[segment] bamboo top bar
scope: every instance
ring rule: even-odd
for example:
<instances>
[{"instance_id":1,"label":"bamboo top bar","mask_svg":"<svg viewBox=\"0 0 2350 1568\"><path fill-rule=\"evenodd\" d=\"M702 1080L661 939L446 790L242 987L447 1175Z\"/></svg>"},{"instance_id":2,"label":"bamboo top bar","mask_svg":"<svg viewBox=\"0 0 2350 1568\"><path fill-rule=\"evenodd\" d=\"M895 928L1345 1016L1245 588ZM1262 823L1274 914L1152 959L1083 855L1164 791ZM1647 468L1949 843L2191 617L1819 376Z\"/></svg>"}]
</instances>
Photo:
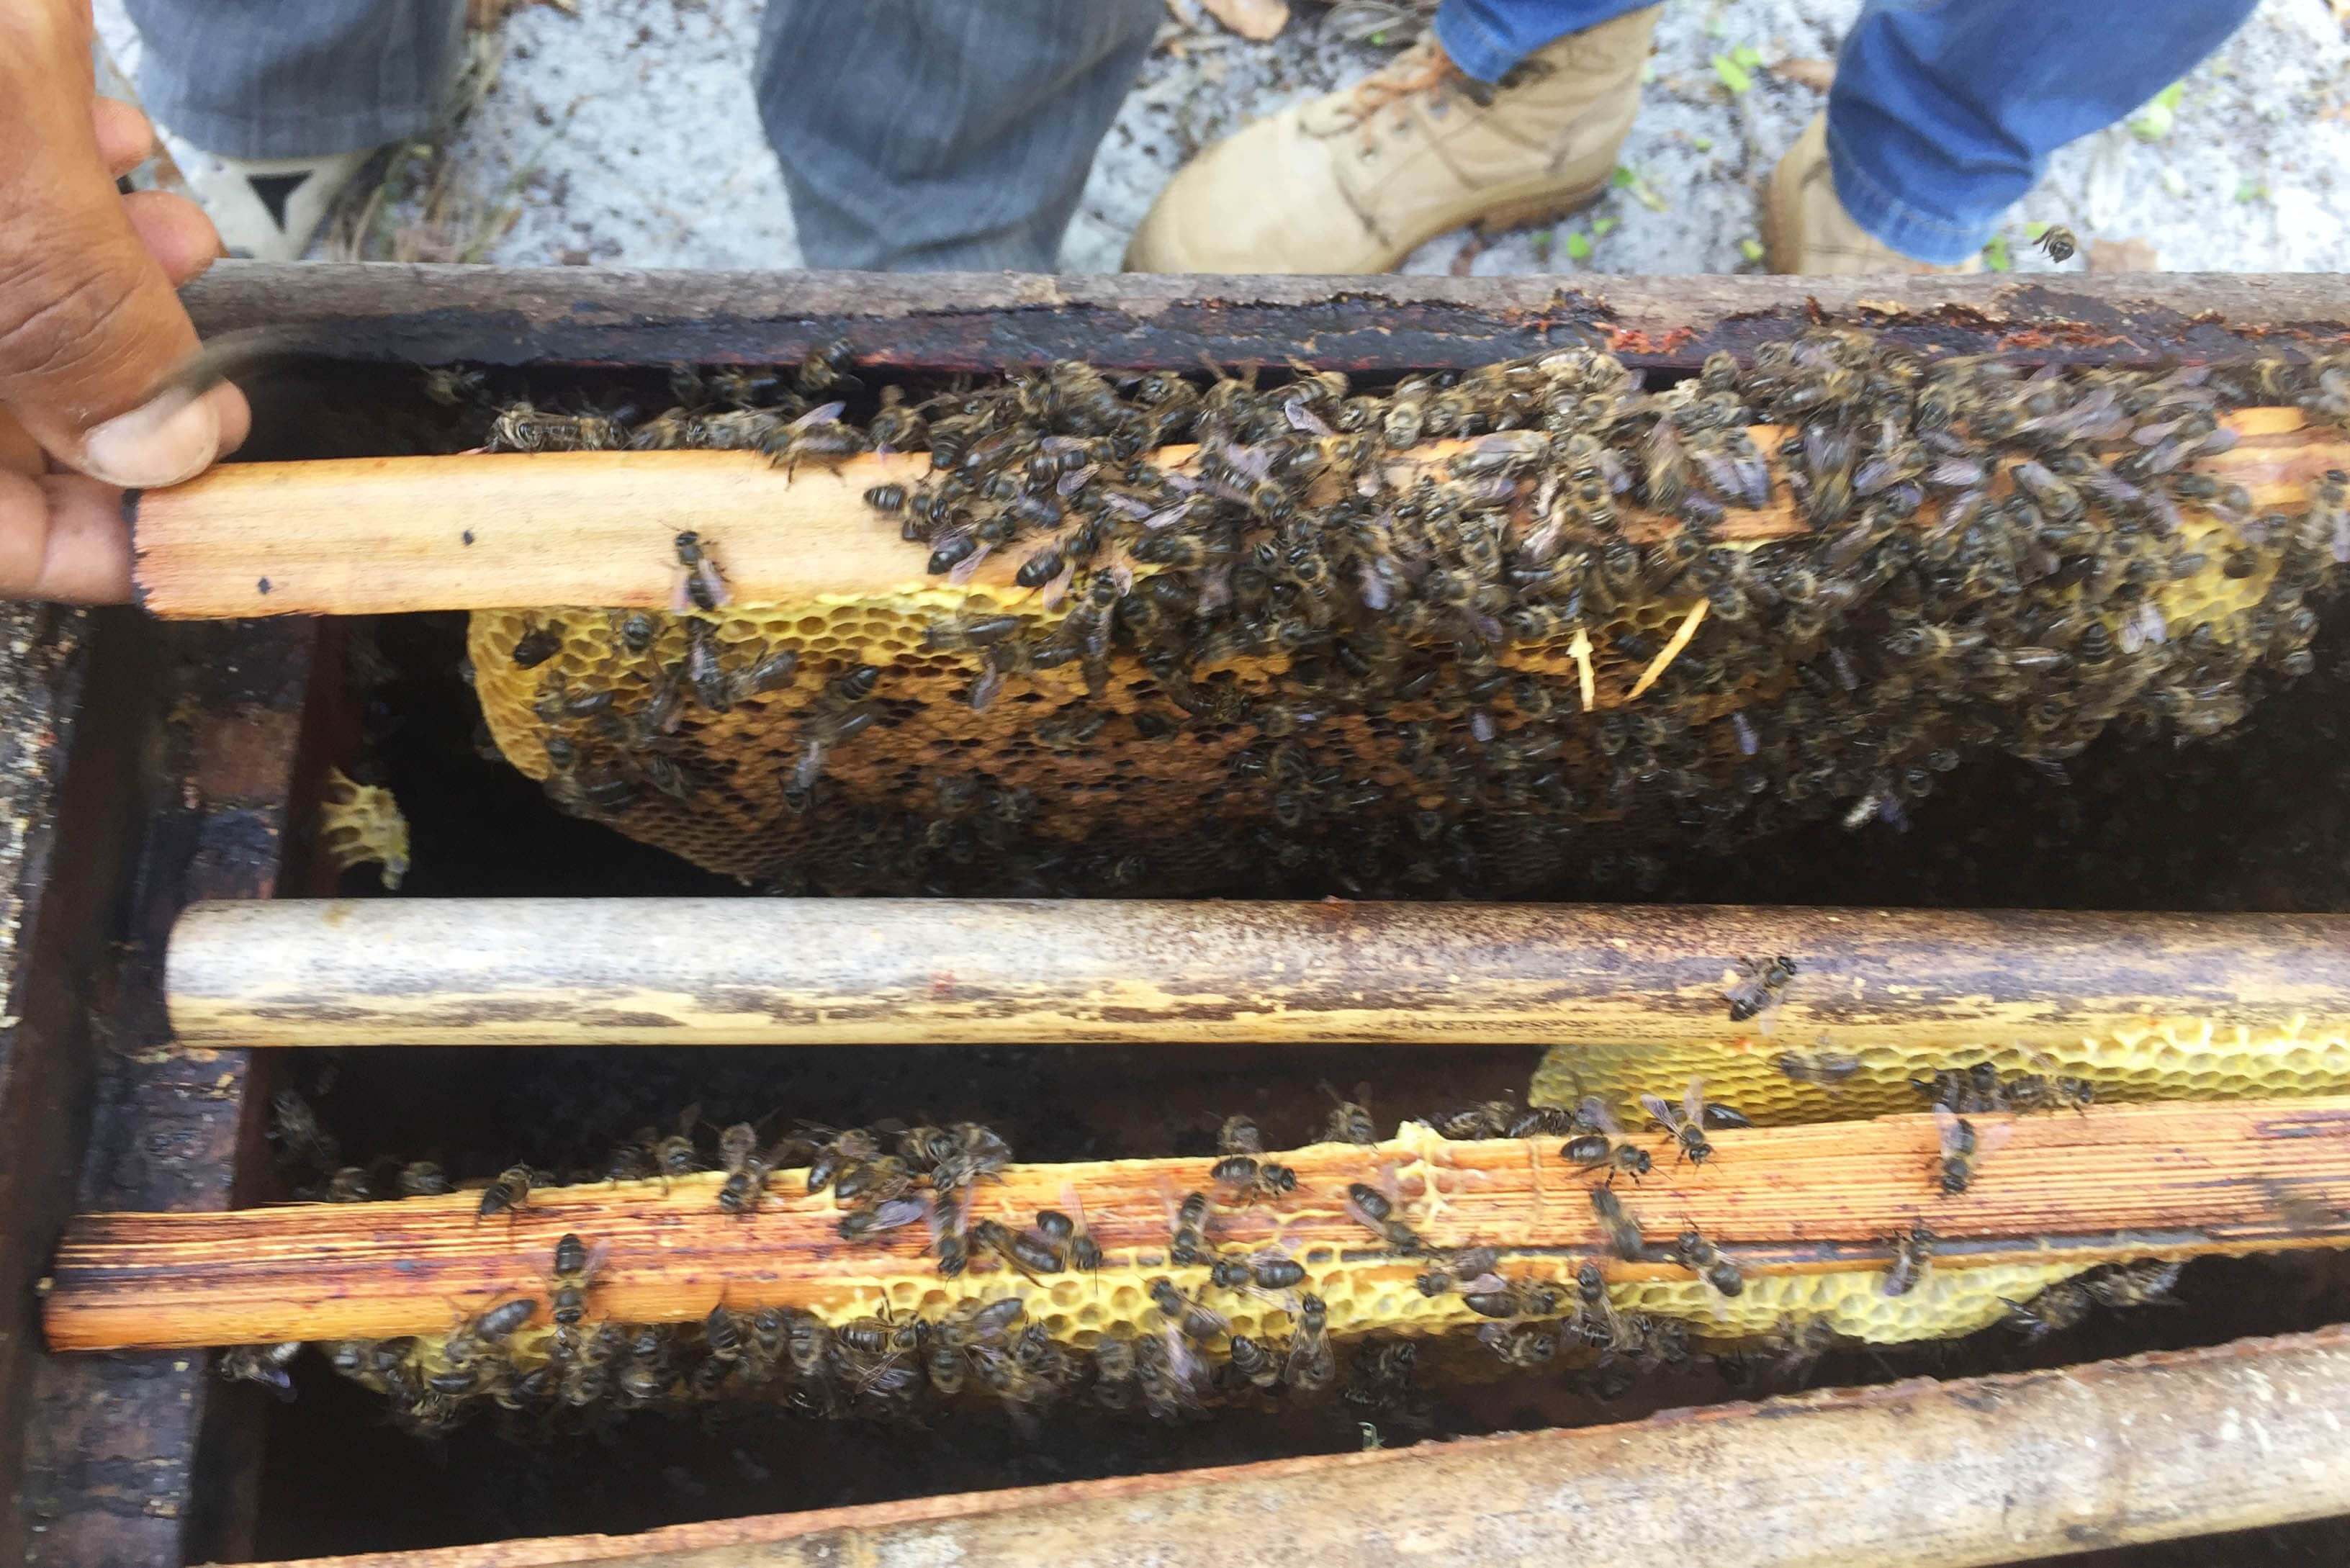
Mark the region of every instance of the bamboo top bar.
<instances>
[{"instance_id":1,"label":"bamboo top bar","mask_svg":"<svg viewBox=\"0 0 2350 1568\"><path fill-rule=\"evenodd\" d=\"M184 618L573 606L658 607L671 603L675 585L674 534L691 527L710 539L737 599L751 604L878 597L941 585L924 573L925 558L861 498L868 486L918 481L930 465L922 452L854 458L834 472L808 464L787 475L754 452L650 452L390 457L224 465L185 484L133 497L134 577L141 604L160 618ZM2306 430L2295 410L2260 408L2230 417L2241 444L2198 467L2248 486L2258 506L2291 505L2312 473L2350 463L2350 442ZM1772 508L1731 511L1715 532L1725 540L1762 540L1803 532L1782 488ZM969 586L1008 594L1024 552L996 551ZM1678 524L1631 508L1624 526L1636 540L1661 536ZM1435 462L1465 442L1414 449L1409 462ZM1167 466L1181 466L1194 449L1170 446L1152 455ZM1775 452L1778 431L1754 427L1762 452Z\"/></svg>"},{"instance_id":2,"label":"bamboo top bar","mask_svg":"<svg viewBox=\"0 0 2350 1568\"><path fill-rule=\"evenodd\" d=\"M59 1249L43 1317L56 1350L157 1348L430 1333L505 1293L543 1290L555 1241L567 1231L609 1249L595 1286L597 1311L630 1321L691 1320L715 1305L853 1305L879 1270L923 1271L921 1226L857 1244L841 1239L832 1194L807 1195L803 1172L778 1171L756 1211L738 1218L716 1207L717 1176L540 1189L513 1215L480 1220L478 1194L344 1205L298 1205L215 1213L93 1214L75 1220ZM1819 1272L1883 1266L1887 1237L1926 1217L1952 1267L2350 1245L2350 1210L2327 1208L2324 1195L2350 1191L2350 1096L2297 1101L2096 1106L2081 1115L1973 1117L1985 1148L1970 1188L1943 1195L1931 1178L1939 1130L1926 1115L1711 1134L1716 1156L1701 1166L1659 1159L1646 1180L1617 1189L1656 1240L1694 1224L1749 1272ZM1492 1243L1511 1252L1603 1257L1607 1250L1586 1192L1595 1174L1566 1164L1556 1138L1450 1143L1419 1128L1376 1148L1324 1143L1279 1157L1298 1173L1294 1194L1218 1214L1214 1240L1224 1245L1375 1251L1345 1208L1347 1184L1392 1173L1399 1213L1435 1247ZM1203 1184L1210 1160L1194 1158L1011 1167L972 1192L973 1216L1015 1223L1075 1194L1111 1265L1164 1267L1173 1195ZM1663 1262L1613 1262L1611 1278L1677 1272ZM1400 1254L1391 1261L1399 1287L1420 1265Z\"/></svg>"},{"instance_id":3,"label":"bamboo top bar","mask_svg":"<svg viewBox=\"0 0 2350 1568\"><path fill-rule=\"evenodd\" d=\"M2259 1028L2350 1026L2350 915L2197 915L1576 905L886 899L639 899L273 900L193 905L174 928L165 973L171 1023L183 1044L215 1045L1231 1043L1674 1043L1725 1033L1724 981L1752 954L1795 954L1804 974L1778 1013L1774 1036L1807 1048L1989 1042L2045 1045L2176 1016Z\"/></svg>"},{"instance_id":4,"label":"bamboo top bar","mask_svg":"<svg viewBox=\"0 0 2350 1568\"><path fill-rule=\"evenodd\" d=\"M2350 1509L2350 1444L2342 1442L2339 1412L2350 1406L2350 1330L2330 1330L2049 1371L1904 1383L1661 1413L1641 1421L681 1525L629 1536L586 1535L314 1560L280 1568L784 1568L948 1562L961 1568L1127 1568L1139 1562L1167 1568L1421 1568L1434 1559L1495 1568L1552 1568L1561 1563L1710 1563L1746 1568L1816 1568L1898 1563L1908 1568L1964 1568L2324 1517Z\"/></svg>"}]
</instances>

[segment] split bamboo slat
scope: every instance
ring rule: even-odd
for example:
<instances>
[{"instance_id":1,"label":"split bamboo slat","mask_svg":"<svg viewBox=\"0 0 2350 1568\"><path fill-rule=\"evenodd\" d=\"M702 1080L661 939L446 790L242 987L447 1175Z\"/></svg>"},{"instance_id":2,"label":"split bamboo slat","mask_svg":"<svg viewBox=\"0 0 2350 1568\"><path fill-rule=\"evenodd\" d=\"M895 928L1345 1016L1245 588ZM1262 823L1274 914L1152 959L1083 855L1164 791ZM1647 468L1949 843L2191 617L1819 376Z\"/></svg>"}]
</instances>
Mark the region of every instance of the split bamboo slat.
<instances>
[{"instance_id":1,"label":"split bamboo slat","mask_svg":"<svg viewBox=\"0 0 2350 1568\"><path fill-rule=\"evenodd\" d=\"M757 1211L737 1218L716 1207L717 1176L537 1189L518 1212L481 1219L477 1195L213 1212L90 1214L73 1221L57 1252L42 1314L56 1350L116 1350L430 1334L504 1293L543 1291L554 1242L567 1231L608 1249L594 1291L595 1311L630 1321L690 1321L717 1305L871 1306L870 1282L929 1272L919 1224L868 1242L844 1241L833 1196L806 1194L803 1172L778 1171ZM1846 1272L1884 1265L1889 1237L1923 1217L1939 1237L1938 1269L2060 1263L2350 1245L2350 1096L2291 1101L2097 1106L2081 1114L1974 1117L1984 1152L1967 1191L1947 1196L1935 1186L1936 1121L1915 1114L1857 1122L1714 1133L1715 1157L1698 1167L1660 1155L1651 1175L1616 1190L1662 1246L1686 1224L1698 1227L1750 1274ZM1608 1251L1586 1194L1594 1177L1562 1159L1559 1139L1446 1142L1415 1127L1378 1148L1324 1143L1277 1157L1298 1172L1294 1194L1218 1214L1214 1240L1231 1248L1280 1241L1315 1271L1368 1257L1407 1293L1417 1262L1379 1251L1343 1206L1350 1181L1391 1181L1399 1214L1434 1247L1487 1244L1563 1266ZM1079 1203L1113 1270L1164 1272L1172 1204L1184 1190L1206 1185L1208 1161L1197 1158L1014 1166L973 1193L973 1214L1023 1225L1039 1209ZM1611 1262L1611 1282L1687 1275L1676 1264Z\"/></svg>"},{"instance_id":2,"label":"split bamboo slat","mask_svg":"<svg viewBox=\"0 0 2350 1568\"><path fill-rule=\"evenodd\" d=\"M1711 1563L1747 1568L1839 1568L1898 1562L1908 1568L1962 1568L2324 1518L2350 1509L2350 1444L2342 1441L2340 1411L2350 1407L2350 1330L2335 1329L2038 1372L1899 1384L1662 1413L1638 1422L685 1524L633 1535L525 1539L426 1551L318 1558L279 1568L827 1568L845 1563L952 1563L962 1568L1125 1568L1139 1561L1169 1568L1416 1568L1436 1556L1484 1568L1547 1568L1557 1563Z\"/></svg>"},{"instance_id":3,"label":"split bamboo slat","mask_svg":"<svg viewBox=\"0 0 2350 1568\"><path fill-rule=\"evenodd\" d=\"M2350 1025L2350 917L1613 906L892 899L609 899L277 901L196 904L182 916L171 941L166 981L172 1023L182 1043L211 1045L1336 1042L1661 1044L1732 1034L1722 987L1752 955L1795 954L1804 974L1748 1058L1762 1066L1789 1043L1808 1050L1991 1042L2051 1047L2178 1016L2234 1027L2340 1033Z\"/></svg>"},{"instance_id":4,"label":"split bamboo slat","mask_svg":"<svg viewBox=\"0 0 2350 1568\"><path fill-rule=\"evenodd\" d=\"M151 614L176 618L520 607L538 606L660 607L671 603L676 580L673 535L695 528L719 546L734 598L746 604L820 602L826 596L862 598L930 586L921 555L861 498L872 484L917 482L930 466L926 453L857 457L832 471L807 464L788 474L753 452L654 452L362 458L224 465L182 485L137 495L131 503L137 592ZM2307 426L2294 409L2252 409L2228 418L2241 443L2198 467L2249 489L2257 506L2295 506L2313 475L2350 463L2350 441ZM1773 507L1731 511L1714 532L1724 540L1763 540L1804 532L1782 487ZM1021 553L1001 550L971 579L973 589L1011 592ZM1624 527L1636 541L1660 537L1679 524L1630 509ZM1196 449L1172 446L1152 454L1164 466L1180 466ZM1414 462L1437 462L1463 442L1415 449ZM1778 429L1752 429L1763 452L1776 451Z\"/></svg>"}]
</instances>

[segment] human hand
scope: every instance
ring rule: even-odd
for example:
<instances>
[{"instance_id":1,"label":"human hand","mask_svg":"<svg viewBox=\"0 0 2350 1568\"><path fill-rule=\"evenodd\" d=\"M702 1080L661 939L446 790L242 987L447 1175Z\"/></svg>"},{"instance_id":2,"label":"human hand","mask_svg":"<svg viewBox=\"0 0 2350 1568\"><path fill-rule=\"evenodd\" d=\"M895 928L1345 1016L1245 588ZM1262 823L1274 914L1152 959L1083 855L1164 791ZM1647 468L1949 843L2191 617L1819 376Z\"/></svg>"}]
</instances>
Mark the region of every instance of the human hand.
<instances>
[{"instance_id":1,"label":"human hand","mask_svg":"<svg viewBox=\"0 0 2350 1568\"><path fill-rule=\"evenodd\" d=\"M135 108L94 94L89 0L0 0L0 597L90 603L123 602L130 594L130 553L120 489L170 484L196 473L244 440L250 414L241 393L224 383L193 396L157 388L198 348L197 335L173 291L221 254L217 232L193 202L162 192L119 194L114 181L143 161L153 146L152 128Z\"/></svg>"}]
</instances>

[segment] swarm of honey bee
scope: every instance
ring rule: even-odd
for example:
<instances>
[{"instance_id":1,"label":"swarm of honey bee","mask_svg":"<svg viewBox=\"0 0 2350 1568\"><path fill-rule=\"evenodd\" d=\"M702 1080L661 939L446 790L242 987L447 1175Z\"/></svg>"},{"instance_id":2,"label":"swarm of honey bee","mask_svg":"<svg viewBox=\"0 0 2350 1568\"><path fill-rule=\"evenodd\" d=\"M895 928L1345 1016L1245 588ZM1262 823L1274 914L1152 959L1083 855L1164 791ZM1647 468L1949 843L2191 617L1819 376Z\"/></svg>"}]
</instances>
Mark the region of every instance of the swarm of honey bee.
<instances>
[{"instance_id":1,"label":"swarm of honey bee","mask_svg":"<svg viewBox=\"0 0 2350 1568\"><path fill-rule=\"evenodd\" d=\"M2234 726L2265 689L2310 668L2318 602L2350 554L2350 477L2334 471L2279 508L2202 466L2236 445L2230 409L2282 403L2333 425L2350 420L2350 360L2029 374L1994 358L1931 358L1852 330L1818 330L1654 389L1609 355L1578 348L1365 391L1336 372L1114 378L1077 363L915 400L889 387L858 424L845 350L776 374L679 375L677 406L650 418L504 410L494 446L753 448L785 467L836 463L861 450L928 453L926 475L871 486L865 499L920 555L923 595L835 630L813 607L733 603L723 537L680 535L674 613L555 610L477 617L472 650L494 735L564 806L784 891L879 892L1009 886L1044 891L1539 892L1668 845L1717 852L1818 817L1896 827L1970 754L2003 751L2056 777L2107 731L2194 740ZM1017 557L1011 589L974 585L983 563Z\"/></svg>"},{"instance_id":2,"label":"swarm of honey bee","mask_svg":"<svg viewBox=\"0 0 2350 1568\"><path fill-rule=\"evenodd\" d=\"M1061 1405L1129 1410L1160 1419L1330 1399L1409 1425L1427 1376L1546 1371L1602 1399L1621 1394L1644 1374L1711 1359L1734 1377L1800 1368L1848 1341L1831 1316L1767 1305L1733 1322L1722 1310L1774 1289L1694 1225L1644 1208L1640 1184L1657 1158L1720 1159L1705 1131L1747 1125L1695 1081L1675 1097L1641 1096L1652 1126L1628 1134L1596 1096L1571 1109L1484 1100L1414 1118L1432 1139L1563 1138L1565 1169L1584 1178L1600 1238L1593 1257L1530 1259L1492 1244L1430 1242L1367 1104L1335 1092L1321 1139L1365 1147L1365 1166L1336 1202L1362 1236L1348 1259L1389 1259L1412 1270L1407 1299L1458 1303L1460 1333L1430 1334L1395 1310L1334 1314L1323 1293L1346 1289L1325 1259L1308 1262L1282 1242L1230 1239L1227 1218L1255 1206L1315 1202L1247 1116L1227 1117L1192 1191L1169 1198L1164 1251L1107 1262L1074 1189L1024 1223L971 1218L970 1196L1013 1160L1005 1138L979 1123L796 1127L769 1142L748 1122L709 1132L691 1106L669 1127L644 1127L598 1167L557 1173L519 1164L467 1187L484 1220L528 1210L539 1190L564 1182L667 1179L717 1168L716 1207L734 1215L755 1209L788 1160L795 1187L835 1195L844 1240L866 1243L919 1224L940 1281L958 1282L913 1309L884 1300L862 1314L717 1303L698 1323L626 1324L597 1310L604 1248L592 1235L564 1234L545 1261L544 1279L458 1318L442 1334L319 1345L334 1369L387 1396L395 1420L427 1435L488 1415L517 1437L594 1428L632 1412L752 1399L818 1417L920 1419L942 1404L997 1401L1022 1425ZM1967 1325L1999 1320L2033 1340L2080 1323L2093 1308L2156 1300L2178 1276L2177 1264L2003 1272L2013 1298L1988 1297ZM284 1168L319 1179L298 1190L329 1202L451 1191L439 1165L416 1160L352 1168L298 1095L278 1096L272 1129ZM1941 1153L1916 1177L1920 1218L1885 1243L1882 1272L1856 1276L1870 1301L1923 1294L1937 1242L1925 1211L1960 1190L1991 1143L1956 1147L1946 1132ZM219 1371L290 1399L303 1345L294 1342L226 1351ZM1054 1304L1055 1279L1091 1280L1094 1300L1131 1298L1081 1344ZM2010 1081L1947 1074L1949 1095L1981 1115L1987 1083L1999 1083L2002 1108L2056 1109ZM1658 1294L1608 1282L1610 1261L1670 1265L1696 1292Z\"/></svg>"}]
</instances>

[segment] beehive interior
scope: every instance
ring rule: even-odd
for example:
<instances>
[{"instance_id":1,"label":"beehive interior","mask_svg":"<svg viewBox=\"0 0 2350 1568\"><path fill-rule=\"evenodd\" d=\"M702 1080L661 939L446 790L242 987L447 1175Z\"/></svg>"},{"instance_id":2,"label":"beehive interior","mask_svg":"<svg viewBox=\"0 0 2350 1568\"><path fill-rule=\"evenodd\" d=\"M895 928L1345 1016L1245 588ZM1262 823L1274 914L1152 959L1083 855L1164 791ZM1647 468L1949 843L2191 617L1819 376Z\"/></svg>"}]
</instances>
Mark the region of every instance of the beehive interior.
<instances>
[{"instance_id":1,"label":"beehive interior","mask_svg":"<svg viewBox=\"0 0 2350 1568\"><path fill-rule=\"evenodd\" d=\"M1205 673L1231 676L1222 717L1146 739L1132 714L1173 711L1136 649L1118 645L1098 698L1076 663L1012 678L983 713L967 701L979 656L921 648L929 621L1035 606L940 585L910 543L905 591L849 603L656 617L651 648L628 650L614 616L557 607L356 627L350 681L366 741L353 772L390 786L413 823L412 894L770 890L1440 895L2253 909L2342 907L2341 633L2294 622L2282 534L2254 539L2189 512L2176 536L2114 547L2116 561L2203 555L2187 576L2151 587L2165 637L2115 655L2133 674L2062 758L2018 759L2007 733L1960 738L1924 791L1865 732L1888 704L1980 701L1987 667L1896 670L1880 615L1856 612L1808 644L1713 615L1638 702L1622 701L1698 599L1670 584L1590 629L1600 713L1625 717L1621 745L1606 751L1559 639L1494 652L1564 712L1534 720L1508 692L1486 705L1498 740L1555 723L1575 811L1523 813L1512 774L1477 758L1472 701L1329 717L1300 735L1268 736L1255 719L1297 699L1298 661L1244 653ZM837 1422L812 1444L804 1420L741 1397L515 1444L492 1415L423 1442L384 1422L382 1398L304 1362L300 1400L270 1417L264 1552L409 1545L586 1530L1323 1450L1436 1435L1604 1419L1772 1389L2065 1361L2340 1317L2350 1298L2336 1259L2210 1260L2181 1279L2185 1311L2104 1312L2041 1342L1991 1324L2042 1282L1935 1272L1912 1307L1947 1305L1952 1341L1861 1349L1889 1306L1874 1275L1824 1276L1743 1299L1758 1330L1817 1321L1839 1334L1822 1358L1752 1342L1619 1384L1576 1355L1510 1378L1473 1339L1428 1353L1410 1393L1383 1408L1345 1401L1357 1337L1324 1400L1266 1399L1201 1422L1160 1423L1073 1399L1039 1425L966 1397L928 1424ZM1230 1057L1132 1050L724 1052L364 1053L278 1064L279 1082L309 1094L353 1158L430 1154L474 1182L517 1158L559 1169L697 1100L706 1125L775 1116L840 1124L910 1112L1000 1126L1029 1158L1210 1152L1218 1116L1247 1109L1282 1139L1309 1135L1329 1106L1317 1083L1368 1083L1382 1124L1464 1099L1525 1091L1538 1055L1511 1049L1426 1054L1297 1048ZM683 800L639 782L619 810L545 799L546 734L575 740L586 777L626 767L589 716L536 714L556 675L567 695L610 687L615 722L636 717L665 667L685 657L690 618L712 624L730 670L788 646L802 656L794 683L712 713L688 702L669 750L692 779ZM2086 1042L2054 1065L2158 1092L2257 1092L2345 1075L2341 1040L2261 1039L2248 1056L2193 1037ZM1625 1064L1624 1077L1700 1072L1761 1120L1914 1108L1907 1062L1872 1061L1835 1095L1728 1063L1694 1042L1689 1058ZM874 726L834 749L805 812L783 799L827 680L862 663L879 667ZM1326 803L1293 826L1270 774L1334 767L1385 791L1344 833ZM1401 725L1438 725L1437 753L1476 780L1472 800L1440 799L1404 757ZM2217 687L2250 721L2182 745L2169 691ZM471 753L458 654L468 654L499 762ZM2036 648L2081 588L2043 583L2022 597ZM452 448L479 439L440 410L416 404L414 446ZM1406 1279L1366 1280L1365 1314L1426 1314ZM1813 742L1835 753L1836 778L1794 802L1777 787L1810 766ZM588 373L499 391L620 402ZM561 652L528 670L512 661L525 632L560 623ZM1883 776L1899 805L1853 830L1841 819ZM1779 573L1826 544L1787 540L1744 553ZM1961 585L1927 619L1960 627L1986 618ZM912 1307L940 1289L928 1274L879 1282ZM1758 763L1746 758L1731 708L1762 724ZM1679 768L1708 782L1678 796L1644 775ZM1755 765L1773 770L1761 800L1727 787ZM1648 753L1626 800L1611 798L1624 757ZM1717 1321L1722 1303L1690 1280L1683 1303ZM1045 1294L1076 1338L1091 1298L1065 1306ZM364 1500L333 1480L353 1466L372 1477ZM1067 743L1094 710L1115 715L1089 741ZM374 896L371 866L346 874L343 889ZM1850 691L1832 647L1864 678ZM1333 1318L1358 1303L1334 1285Z\"/></svg>"}]
</instances>

